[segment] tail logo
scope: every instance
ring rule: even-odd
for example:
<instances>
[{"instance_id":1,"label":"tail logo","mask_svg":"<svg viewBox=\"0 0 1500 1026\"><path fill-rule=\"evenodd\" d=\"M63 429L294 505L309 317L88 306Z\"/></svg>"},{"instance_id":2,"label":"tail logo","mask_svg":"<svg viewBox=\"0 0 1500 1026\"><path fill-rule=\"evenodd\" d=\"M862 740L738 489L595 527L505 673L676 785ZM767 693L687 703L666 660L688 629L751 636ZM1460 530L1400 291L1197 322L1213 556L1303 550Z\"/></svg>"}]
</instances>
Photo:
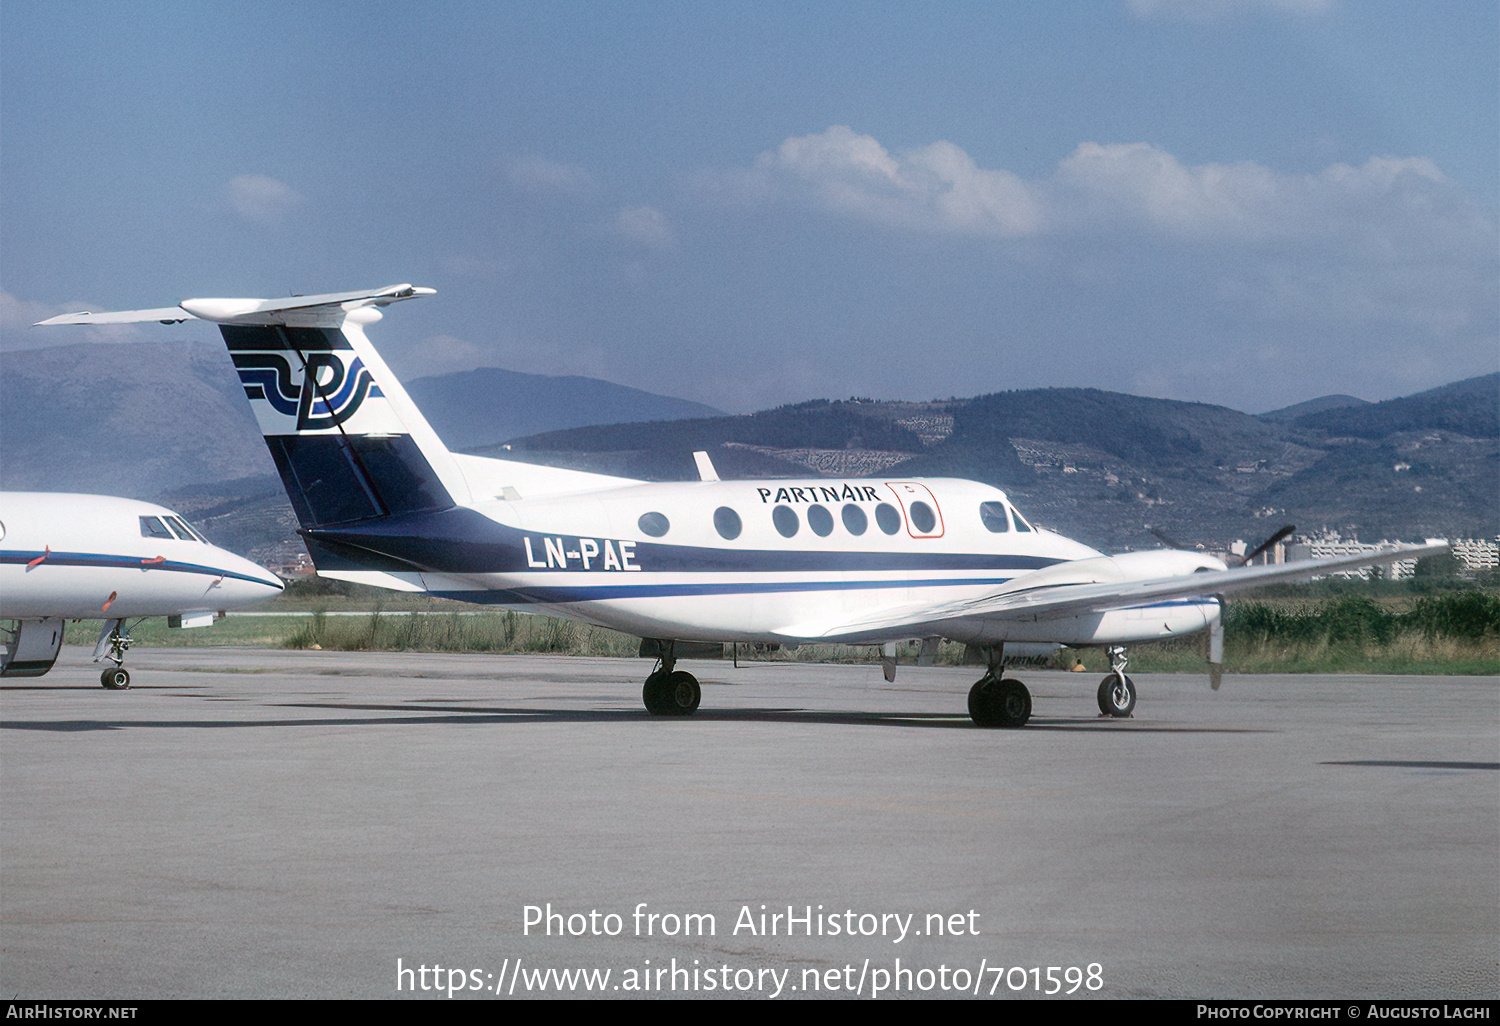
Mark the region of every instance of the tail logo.
<instances>
[{"instance_id":1,"label":"tail logo","mask_svg":"<svg viewBox=\"0 0 1500 1026\"><path fill-rule=\"evenodd\" d=\"M350 419L369 396L382 397L382 392L357 356L346 366L341 352L306 352L298 362L302 365L294 368L291 361L281 352L240 352L231 354L248 399L265 401L280 415L296 418L297 432L331 429Z\"/></svg>"}]
</instances>

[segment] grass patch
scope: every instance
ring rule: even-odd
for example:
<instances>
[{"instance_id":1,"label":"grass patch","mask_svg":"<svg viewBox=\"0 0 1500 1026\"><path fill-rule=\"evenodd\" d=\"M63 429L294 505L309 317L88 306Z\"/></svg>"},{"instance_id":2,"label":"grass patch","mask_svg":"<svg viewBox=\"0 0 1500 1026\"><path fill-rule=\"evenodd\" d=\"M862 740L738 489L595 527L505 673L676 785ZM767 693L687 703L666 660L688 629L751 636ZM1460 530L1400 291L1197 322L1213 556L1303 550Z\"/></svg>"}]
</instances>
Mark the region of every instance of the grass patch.
<instances>
[{"instance_id":1,"label":"grass patch","mask_svg":"<svg viewBox=\"0 0 1500 1026\"><path fill-rule=\"evenodd\" d=\"M499 654L546 653L594 656L636 656L640 648L638 639L603 628L556 618L513 612L468 614L455 611L444 613L397 612L392 614L376 611L361 617L334 617L320 611L301 619L298 628L282 640L281 647L346 651L404 651L493 653Z\"/></svg>"}]
</instances>

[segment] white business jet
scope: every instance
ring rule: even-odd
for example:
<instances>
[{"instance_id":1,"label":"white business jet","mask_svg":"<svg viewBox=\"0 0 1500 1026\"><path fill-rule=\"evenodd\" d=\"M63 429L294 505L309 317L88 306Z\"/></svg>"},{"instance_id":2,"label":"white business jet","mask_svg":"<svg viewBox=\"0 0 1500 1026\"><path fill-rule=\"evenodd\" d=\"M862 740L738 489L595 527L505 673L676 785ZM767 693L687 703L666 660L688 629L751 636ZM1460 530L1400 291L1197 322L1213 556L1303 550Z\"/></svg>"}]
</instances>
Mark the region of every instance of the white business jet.
<instances>
[{"instance_id":1,"label":"white business jet","mask_svg":"<svg viewBox=\"0 0 1500 1026\"><path fill-rule=\"evenodd\" d=\"M218 324L322 576L561 615L650 639L660 662L644 683L645 707L656 716L690 715L701 700L696 678L676 667L678 645L694 642L780 643L833 642L881 646L886 676L894 676L896 642L920 639L928 656L945 637L984 651L988 670L969 692L968 713L981 726L1020 727L1033 707L1028 688L1003 674L1006 657L1055 650L1061 645L1109 647L1113 669L1097 692L1101 714L1128 717L1136 704L1135 685L1125 673L1125 644L1208 631L1214 681L1222 655L1220 596L1234 590L1443 551L1444 545L1405 546L1372 556L1237 568L1201 553L1167 550L1109 556L1030 524L999 489L971 481L882 479L719 480L706 453L696 453L701 481L653 483L449 452L364 335L389 304L435 293L433 289L396 285L382 289L280 299L187 299L175 307L117 313L62 315L42 324L89 324L200 319Z\"/></svg>"},{"instance_id":2,"label":"white business jet","mask_svg":"<svg viewBox=\"0 0 1500 1026\"><path fill-rule=\"evenodd\" d=\"M130 677L122 662L131 642L127 621L166 615L171 626L187 628L210 625L219 611L260 601L282 591L281 580L256 564L210 544L176 512L132 499L83 494L0 492L0 621L16 621L15 629L0 631L0 677L41 676L50 670L59 655L67 619L104 619L93 658L114 663L100 675L104 688L128 688Z\"/></svg>"}]
</instances>

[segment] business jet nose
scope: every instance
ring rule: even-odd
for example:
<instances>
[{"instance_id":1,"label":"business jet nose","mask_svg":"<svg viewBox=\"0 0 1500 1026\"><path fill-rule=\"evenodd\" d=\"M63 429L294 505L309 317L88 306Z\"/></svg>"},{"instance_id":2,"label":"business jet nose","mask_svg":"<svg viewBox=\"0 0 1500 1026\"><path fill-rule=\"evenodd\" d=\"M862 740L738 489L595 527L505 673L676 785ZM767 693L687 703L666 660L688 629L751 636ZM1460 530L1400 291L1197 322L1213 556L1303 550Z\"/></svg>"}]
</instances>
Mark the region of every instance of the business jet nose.
<instances>
[{"instance_id":1,"label":"business jet nose","mask_svg":"<svg viewBox=\"0 0 1500 1026\"><path fill-rule=\"evenodd\" d=\"M227 572L216 588L216 599L222 607L246 605L274 597L285 589L283 583L275 574L244 558L225 552L221 565Z\"/></svg>"}]
</instances>

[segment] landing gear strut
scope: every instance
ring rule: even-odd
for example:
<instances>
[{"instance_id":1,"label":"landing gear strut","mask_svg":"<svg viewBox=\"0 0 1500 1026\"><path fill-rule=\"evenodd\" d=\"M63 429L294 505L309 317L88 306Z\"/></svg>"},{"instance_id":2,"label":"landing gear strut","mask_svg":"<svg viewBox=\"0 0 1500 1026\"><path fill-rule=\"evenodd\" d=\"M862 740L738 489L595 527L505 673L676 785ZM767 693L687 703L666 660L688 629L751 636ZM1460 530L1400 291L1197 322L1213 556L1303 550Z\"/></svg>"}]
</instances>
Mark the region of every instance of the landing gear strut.
<instances>
[{"instance_id":1,"label":"landing gear strut","mask_svg":"<svg viewBox=\"0 0 1500 1026\"><path fill-rule=\"evenodd\" d=\"M103 671L100 678L101 684L105 689L116 690L129 688L130 676L123 666L124 654L132 646L133 642L122 618L108 621L104 624L95 648L94 657L95 663L106 657L116 665Z\"/></svg>"},{"instance_id":2,"label":"landing gear strut","mask_svg":"<svg viewBox=\"0 0 1500 1026\"><path fill-rule=\"evenodd\" d=\"M661 641L660 646L660 657L656 668L646 679L643 690L643 700L648 713L654 716L689 716L696 712L702 695L699 684L693 675L685 671L676 671L673 641Z\"/></svg>"},{"instance_id":3,"label":"landing gear strut","mask_svg":"<svg viewBox=\"0 0 1500 1026\"><path fill-rule=\"evenodd\" d=\"M1108 650L1111 661L1111 673L1102 680L1098 692L1098 703L1101 715L1122 718L1130 717L1136 704L1136 690L1133 681L1124 673L1127 663L1125 646L1111 646Z\"/></svg>"},{"instance_id":4,"label":"landing gear strut","mask_svg":"<svg viewBox=\"0 0 1500 1026\"><path fill-rule=\"evenodd\" d=\"M974 723L980 727L1019 728L1026 724L1031 714L1032 702L1028 689L1018 680L1003 678L1003 645L986 646L984 651L988 668L984 676L971 687L968 698L968 711Z\"/></svg>"}]
</instances>

